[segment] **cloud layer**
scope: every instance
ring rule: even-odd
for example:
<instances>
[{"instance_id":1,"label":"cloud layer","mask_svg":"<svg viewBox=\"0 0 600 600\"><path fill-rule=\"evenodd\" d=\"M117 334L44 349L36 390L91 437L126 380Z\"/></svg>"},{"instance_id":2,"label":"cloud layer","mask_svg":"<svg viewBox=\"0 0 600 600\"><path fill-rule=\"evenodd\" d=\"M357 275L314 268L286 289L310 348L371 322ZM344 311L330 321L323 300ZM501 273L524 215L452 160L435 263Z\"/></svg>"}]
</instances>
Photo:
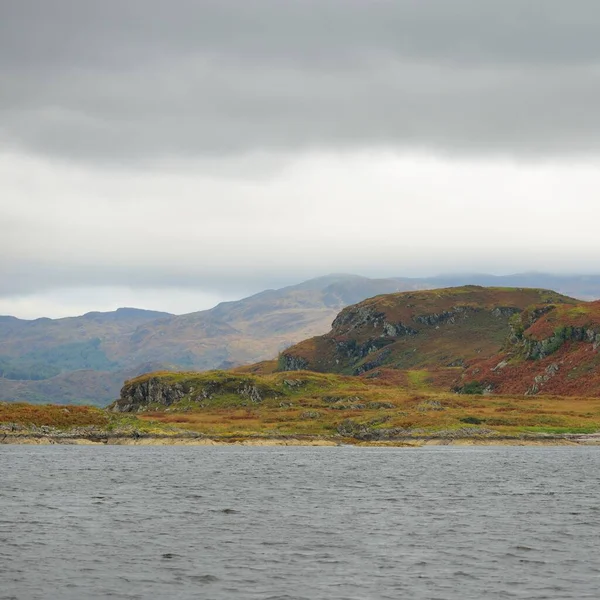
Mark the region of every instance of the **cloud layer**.
<instances>
[{"instance_id":1,"label":"cloud layer","mask_svg":"<svg viewBox=\"0 0 600 600\"><path fill-rule=\"evenodd\" d=\"M474 0L118 0L9 0L0 4L0 311L31 316L132 305L182 312L205 308L216 302L338 270L374 276L424 275L453 271L597 271L600 182L600 4L595 0L508 0L501 2Z\"/></svg>"},{"instance_id":2,"label":"cloud layer","mask_svg":"<svg viewBox=\"0 0 600 600\"><path fill-rule=\"evenodd\" d=\"M556 0L485 2L478 0L438 1L278 0L218 1L110 0L100 3L89 0L21 0L0 6L0 66L4 83L0 95L0 140L17 149L78 159L114 162L239 153L260 149L268 151L377 147L415 148L471 154L485 152L536 155L597 152L600 142L600 38L597 34L600 6L595 0Z\"/></svg>"}]
</instances>

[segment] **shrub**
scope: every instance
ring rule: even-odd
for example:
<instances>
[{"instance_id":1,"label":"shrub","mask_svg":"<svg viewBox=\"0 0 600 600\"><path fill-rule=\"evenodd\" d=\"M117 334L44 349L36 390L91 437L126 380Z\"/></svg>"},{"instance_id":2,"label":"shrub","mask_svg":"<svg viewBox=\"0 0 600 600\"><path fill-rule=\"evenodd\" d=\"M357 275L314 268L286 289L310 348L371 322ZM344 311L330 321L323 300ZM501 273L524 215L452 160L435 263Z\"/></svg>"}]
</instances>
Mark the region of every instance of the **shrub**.
<instances>
[{"instance_id":1,"label":"shrub","mask_svg":"<svg viewBox=\"0 0 600 600\"><path fill-rule=\"evenodd\" d=\"M461 388L460 392L464 394L474 394L474 395L478 394L480 395L484 393L484 383L477 381L472 381L467 383Z\"/></svg>"},{"instance_id":2,"label":"shrub","mask_svg":"<svg viewBox=\"0 0 600 600\"><path fill-rule=\"evenodd\" d=\"M476 425L480 424L484 422L484 420L474 416L469 416L459 419L462 423L471 424L476 424Z\"/></svg>"}]
</instances>

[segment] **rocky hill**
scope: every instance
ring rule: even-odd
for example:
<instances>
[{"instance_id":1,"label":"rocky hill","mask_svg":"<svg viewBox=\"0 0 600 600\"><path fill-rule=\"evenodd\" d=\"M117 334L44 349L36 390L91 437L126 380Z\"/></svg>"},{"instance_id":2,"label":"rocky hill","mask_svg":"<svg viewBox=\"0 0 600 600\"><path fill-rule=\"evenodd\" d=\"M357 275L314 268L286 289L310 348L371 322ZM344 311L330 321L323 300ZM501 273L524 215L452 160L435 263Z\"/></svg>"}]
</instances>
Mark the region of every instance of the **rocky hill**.
<instances>
[{"instance_id":1,"label":"rocky hill","mask_svg":"<svg viewBox=\"0 0 600 600\"><path fill-rule=\"evenodd\" d=\"M578 305L576 300L548 290L520 288L484 288L476 285L436 290L391 294L374 297L342 310L333 323L330 333L306 340L282 352L279 361L280 370L308 370L358 375L375 371L383 367L397 369L411 369L427 367L463 367L474 358L488 358L497 354L504 344L509 332L509 323L526 310L542 312L551 306L564 305L568 307Z\"/></svg>"}]
</instances>

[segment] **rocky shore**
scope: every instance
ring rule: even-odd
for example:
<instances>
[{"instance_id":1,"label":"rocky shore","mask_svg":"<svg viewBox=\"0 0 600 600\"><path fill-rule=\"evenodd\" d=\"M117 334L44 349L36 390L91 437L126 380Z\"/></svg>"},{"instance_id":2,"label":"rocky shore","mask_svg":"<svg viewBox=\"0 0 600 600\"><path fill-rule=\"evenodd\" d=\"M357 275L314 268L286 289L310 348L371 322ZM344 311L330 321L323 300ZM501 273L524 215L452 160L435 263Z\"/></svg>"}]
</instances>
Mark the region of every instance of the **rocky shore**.
<instances>
[{"instance_id":1,"label":"rocky shore","mask_svg":"<svg viewBox=\"0 0 600 600\"><path fill-rule=\"evenodd\" d=\"M469 436L462 432L457 435L449 435L448 431L426 435L400 436L392 439L378 440L367 440L349 436L313 436L305 435L272 437L264 436L209 436L195 432L179 431L168 433L151 433L132 430L108 431L95 427L82 427L65 430L49 427L29 427L13 424L1 424L0 429L0 444L49 445L134 445L138 446L161 445L196 445L200 446L229 445L258 446L345 446L349 445L364 447L415 447L444 445L463 446L494 446L498 445L529 446L561 446L600 445L600 434L525 434L509 436L497 434L493 435Z\"/></svg>"}]
</instances>

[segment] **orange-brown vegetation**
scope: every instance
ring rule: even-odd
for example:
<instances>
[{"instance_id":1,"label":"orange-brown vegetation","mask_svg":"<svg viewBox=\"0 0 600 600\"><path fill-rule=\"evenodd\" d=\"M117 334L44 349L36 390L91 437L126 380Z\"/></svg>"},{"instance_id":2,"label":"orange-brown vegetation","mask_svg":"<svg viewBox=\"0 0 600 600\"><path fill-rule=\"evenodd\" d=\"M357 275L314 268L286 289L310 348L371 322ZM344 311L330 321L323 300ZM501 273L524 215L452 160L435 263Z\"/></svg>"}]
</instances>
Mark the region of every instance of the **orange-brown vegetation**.
<instances>
[{"instance_id":1,"label":"orange-brown vegetation","mask_svg":"<svg viewBox=\"0 0 600 600\"><path fill-rule=\"evenodd\" d=\"M414 370L398 371L383 369L373 378L374 373L353 377L300 371L260 375L243 375L221 372L167 374L140 380L126 388L128 396L123 406L129 406L132 398L142 398L136 414L139 419L172 425L220 439L241 438L245 436L279 437L292 436L320 436L329 438L374 440L405 436L514 435L529 432L547 433L594 432L600 429L600 399L545 397L462 395L439 389L458 377L460 368L441 370ZM184 395L178 399L163 397L167 404L160 404L160 390L165 393L176 389ZM153 390L153 402L143 403L143 390ZM248 394L249 389L257 390L260 395ZM246 390L235 394L235 389Z\"/></svg>"},{"instance_id":2,"label":"orange-brown vegetation","mask_svg":"<svg viewBox=\"0 0 600 600\"><path fill-rule=\"evenodd\" d=\"M387 435L412 436L443 435L452 437L458 430L463 435L477 436L482 434L517 435L524 433L562 433L571 432L590 433L600 430L600 398L561 397L467 396L454 394L425 392L417 393L390 387L378 388L371 386L367 390L361 389L361 396L346 396L351 399L343 408L344 396L332 404L321 397L298 397L290 404L265 403L250 410L243 408L205 408L178 413L159 411L139 414L139 418L154 421L205 434L215 438L240 438L257 435L266 437L303 436L345 437L343 427L349 424L356 429L347 436L368 439L385 439Z\"/></svg>"},{"instance_id":3,"label":"orange-brown vegetation","mask_svg":"<svg viewBox=\"0 0 600 600\"><path fill-rule=\"evenodd\" d=\"M88 406L62 406L49 404L45 405L34 405L23 403L2 403L0 405L0 423L13 423L26 426L30 425L39 426L49 426L62 428L80 426L104 426L109 423L110 417L106 412L100 409Z\"/></svg>"},{"instance_id":4,"label":"orange-brown vegetation","mask_svg":"<svg viewBox=\"0 0 600 600\"><path fill-rule=\"evenodd\" d=\"M566 326L573 327L582 328L593 326L600 326L600 301L581 303L574 306L557 305L551 310L543 315L529 326L526 331L527 337L537 340L547 339L555 332L557 328Z\"/></svg>"},{"instance_id":5,"label":"orange-brown vegetation","mask_svg":"<svg viewBox=\"0 0 600 600\"><path fill-rule=\"evenodd\" d=\"M512 333L508 338L502 351L489 358L471 361L461 379L460 386L471 385L471 389L485 389L492 393L511 394L550 394L568 396L600 396L600 355L598 351L600 339L600 301L573 305L550 305L541 311L533 307L523 312L512 324Z\"/></svg>"}]
</instances>

